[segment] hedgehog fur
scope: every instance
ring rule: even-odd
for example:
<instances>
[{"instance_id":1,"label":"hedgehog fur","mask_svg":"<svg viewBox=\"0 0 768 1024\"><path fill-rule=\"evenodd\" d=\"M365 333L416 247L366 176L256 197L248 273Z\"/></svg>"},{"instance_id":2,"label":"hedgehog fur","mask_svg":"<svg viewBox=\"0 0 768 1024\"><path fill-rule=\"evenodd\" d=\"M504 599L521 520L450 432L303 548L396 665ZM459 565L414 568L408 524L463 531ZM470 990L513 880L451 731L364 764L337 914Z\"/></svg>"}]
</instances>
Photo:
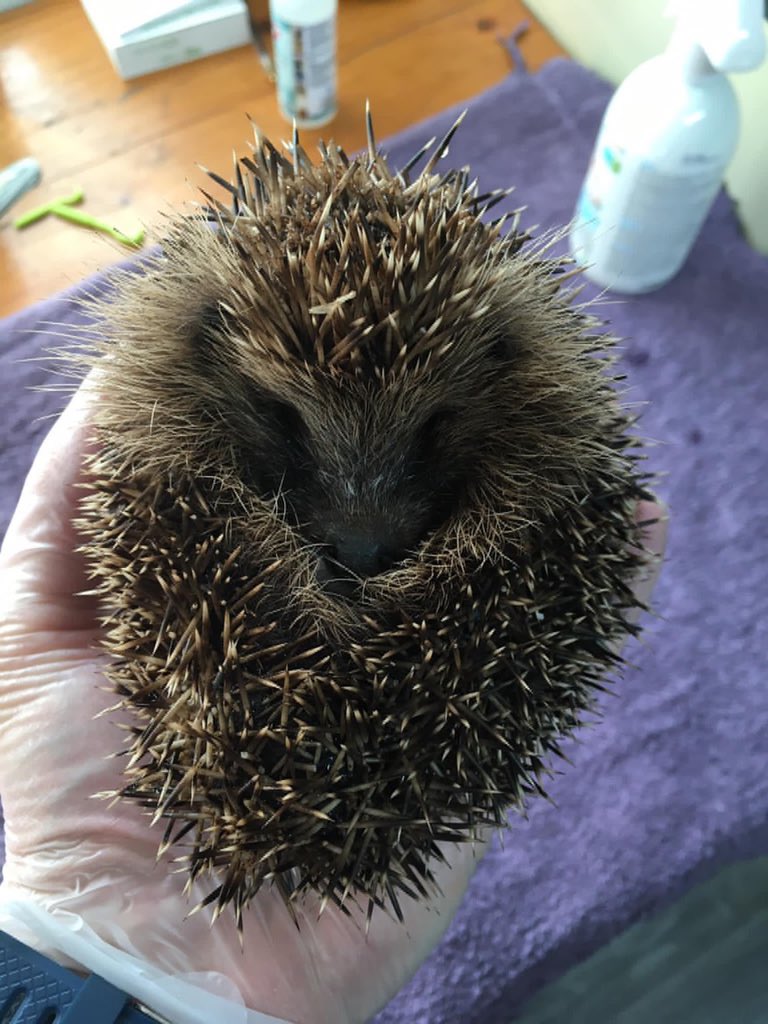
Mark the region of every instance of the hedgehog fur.
<instances>
[{"instance_id":1,"label":"hedgehog fur","mask_svg":"<svg viewBox=\"0 0 768 1024\"><path fill-rule=\"evenodd\" d=\"M109 680L133 722L120 798L137 802L166 826L160 848L173 847L186 861L190 879L209 878L215 912L231 904L237 919L265 882L277 885L289 906L307 892L343 907L360 900L399 912L400 894L429 898L442 842L471 842L543 789L548 760L593 707L636 611L631 582L643 560L634 506L647 492L631 415L618 402L611 340L586 308L575 304L565 262L518 230L517 220L488 222L487 210L509 192L479 194L467 171L437 171L451 134L395 172L375 144L369 120L369 151L352 158L331 144L313 164L295 138L284 156L256 131L251 155L236 163L233 183L210 174L232 197L231 208L210 197L197 215L172 218L161 248L138 272L122 272L91 311L96 319L86 360L98 365L97 448L90 458L80 529L103 608Z\"/></svg>"}]
</instances>

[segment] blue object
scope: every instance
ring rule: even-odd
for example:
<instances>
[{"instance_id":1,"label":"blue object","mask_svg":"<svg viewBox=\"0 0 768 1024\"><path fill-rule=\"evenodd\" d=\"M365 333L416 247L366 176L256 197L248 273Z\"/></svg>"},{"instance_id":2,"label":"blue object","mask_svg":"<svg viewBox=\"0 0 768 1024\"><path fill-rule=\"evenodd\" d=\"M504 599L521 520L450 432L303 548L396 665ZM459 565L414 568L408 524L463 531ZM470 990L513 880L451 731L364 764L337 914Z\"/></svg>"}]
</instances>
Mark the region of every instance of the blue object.
<instances>
[{"instance_id":1,"label":"blue object","mask_svg":"<svg viewBox=\"0 0 768 1024\"><path fill-rule=\"evenodd\" d=\"M149 1015L132 1002L132 997L94 974L84 978L61 966L0 930L0 1024L152 1024L159 1019Z\"/></svg>"},{"instance_id":2,"label":"blue object","mask_svg":"<svg viewBox=\"0 0 768 1024\"><path fill-rule=\"evenodd\" d=\"M41 176L41 170L39 162L31 157L26 157L15 162L0 171L0 216L7 210L23 195L39 183ZM0 1023L4 1019L0 1017Z\"/></svg>"}]
</instances>

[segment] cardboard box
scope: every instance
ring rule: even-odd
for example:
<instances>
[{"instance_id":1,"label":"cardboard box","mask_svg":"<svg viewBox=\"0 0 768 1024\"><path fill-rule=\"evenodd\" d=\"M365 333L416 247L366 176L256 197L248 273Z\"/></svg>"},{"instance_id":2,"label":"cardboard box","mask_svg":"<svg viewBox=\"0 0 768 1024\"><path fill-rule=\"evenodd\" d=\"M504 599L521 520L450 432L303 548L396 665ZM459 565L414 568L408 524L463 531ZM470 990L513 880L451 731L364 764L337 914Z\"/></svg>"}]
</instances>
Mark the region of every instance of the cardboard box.
<instances>
[{"instance_id":1,"label":"cardboard box","mask_svg":"<svg viewBox=\"0 0 768 1024\"><path fill-rule=\"evenodd\" d=\"M107 51L115 68L125 80L194 60L215 53L253 43L248 8L244 0L138 0L128 4L121 4L111 0L82 0L84 9Z\"/></svg>"}]
</instances>

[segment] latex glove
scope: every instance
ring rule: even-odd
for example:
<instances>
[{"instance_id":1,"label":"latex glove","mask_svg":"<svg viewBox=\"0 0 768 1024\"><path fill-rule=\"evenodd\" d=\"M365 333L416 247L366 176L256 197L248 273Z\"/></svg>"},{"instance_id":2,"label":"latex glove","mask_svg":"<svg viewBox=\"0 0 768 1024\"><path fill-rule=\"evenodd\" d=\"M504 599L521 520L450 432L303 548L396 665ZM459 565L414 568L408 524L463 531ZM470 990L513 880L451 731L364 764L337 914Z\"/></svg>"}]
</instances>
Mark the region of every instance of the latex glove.
<instances>
[{"instance_id":1,"label":"latex glove","mask_svg":"<svg viewBox=\"0 0 768 1024\"><path fill-rule=\"evenodd\" d=\"M237 1003L301 1024L340 1024L367 1019L405 983L437 942L459 904L481 851L467 846L446 848L451 868L436 868L443 896L427 907L402 899L405 926L376 910L366 939L362 912L348 917L329 906L319 919L312 904L300 912L301 928L297 929L276 893L266 886L244 916L243 948L228 912L211 927L207 910L187 917L190 910L211 888L210 880L185 898L184 879L168 857L155 861L162 823L153 829L141 809L126 800L112 806L92 794L121 787L121 760L108 757L122 746L117 715L94 717L115 702L105 688L102 656L94 652L99 635L94 600L73 594L88 588L71 521L78 496L76 485L87 440L87 407L92 398L83 386L52 429L32 467L0 554L0 788L5 816L7 858L0 893L0 926L47 953L93 969L175 1021L264 1020L258 1015L238 1014ZM169 976L187 976L231 999L219 1005L215 1015L184 993L174 996ZM660 522L647 534L647 547L661 555L666 527ZM654 565L637 585L642 600L647 600L657 573ZM658 516L660 508L642 502L637 508L640 520Z\"/></svg>"}]
</instances>

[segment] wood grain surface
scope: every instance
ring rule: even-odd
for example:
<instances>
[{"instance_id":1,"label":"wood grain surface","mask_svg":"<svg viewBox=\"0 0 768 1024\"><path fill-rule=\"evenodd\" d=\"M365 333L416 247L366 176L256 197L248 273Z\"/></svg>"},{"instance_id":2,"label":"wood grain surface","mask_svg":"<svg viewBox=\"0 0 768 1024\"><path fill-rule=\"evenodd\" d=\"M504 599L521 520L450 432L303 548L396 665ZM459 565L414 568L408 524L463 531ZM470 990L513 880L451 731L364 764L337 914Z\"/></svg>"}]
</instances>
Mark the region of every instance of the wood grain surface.
<instances>
[{"instance_id":1,"label":"wood grain surface","mask_svg":"<svg viewBox=\"0 0 768 1024\"><path fill-rule=\"evenodd\" d=\"M278 112L273 87L259 61L256 48L249 46L126 82L118 76L77 0L36 0L32 4L0 15L0 168L23 156L36 156L43 168L43 181L0 219L0 316L4 316L69 285L130 252L101 235L49 216L20 232L13 227L13 219L27 210L81 187L85 190L84 209L122 229L141 223L148 227L148 242L161 225L163 212L193 201L204 178L198 162L228 175L234 149L244 153L249 131L246 111L273 140L287 138L290 128ZM353 152L365 143L364 104L370 98L379 139L490 87L510 70L510 58L500 41L525 20L530 25L519 46L531 70L563 51L517 0L339 0L339 112L334 122L320 130L302 132L302 141L310 153L317 138L333 138ZM254 23L266 23L266 0L251 0Z\"/></svg>"}]
</instances>

